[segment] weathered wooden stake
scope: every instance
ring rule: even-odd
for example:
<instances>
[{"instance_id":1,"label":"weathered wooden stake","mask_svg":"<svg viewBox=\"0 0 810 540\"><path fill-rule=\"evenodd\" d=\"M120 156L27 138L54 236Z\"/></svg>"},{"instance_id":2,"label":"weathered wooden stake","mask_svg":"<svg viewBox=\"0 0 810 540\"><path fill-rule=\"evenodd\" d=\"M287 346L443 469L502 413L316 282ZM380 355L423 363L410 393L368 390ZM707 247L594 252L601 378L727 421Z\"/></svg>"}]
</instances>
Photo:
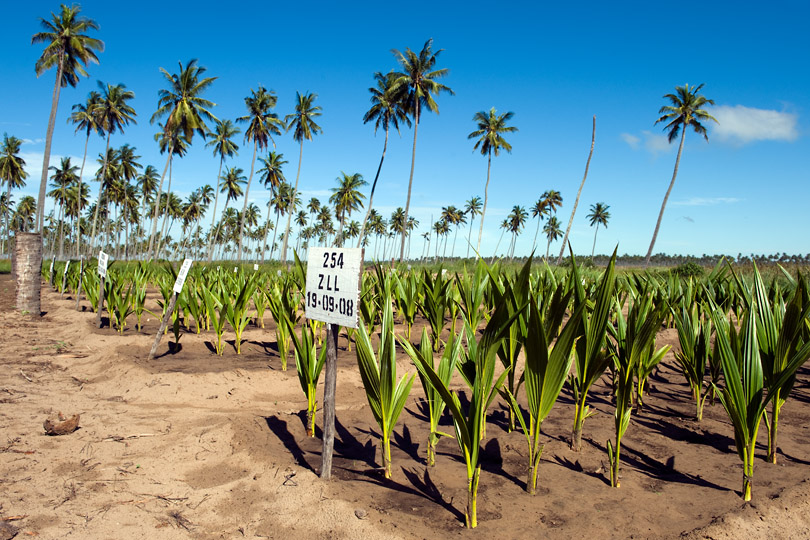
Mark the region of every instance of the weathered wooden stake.
<instances>
[{"instance_id":1,"label":"weathered wooden stake","mask_svg":"<svg viewBox=\"0 0 810 540\"><path fill-rule=\"evenodd\" d=\"M80 306L80 302L82 291L83 269L83 257L80 260L80 268L78 278L78 284L76 296L76 311L79 311Z\"/></svg>"},{"instance_id":2,"label":"weathered wooden stake","mask_svg":"<svg viewBox=\"0 0 810 540\"><path fill-rule=\"evenodd\" d=\"M339 331L339 326L335 324L327 324L326 347L326 365L325 382L323 404L323 439L322 464L320 478L325 479L331 478L332 461L334 445L335 427L335 399L337 364L337 342Z\"/></svg>"},{"instance_id":3,"label":"weathered wooden stake","mask_svg":"<svg viewBox=\"0 0 810 540\"><path fill-rule=\"evenodd\" d=\"M97 328L102 328L101 313L104 305L105 295L105 277L101 276L100 278L98 307L97 311L96 324Z\"/></svg>"},{"instance_id":4,"label":"weathered wooden stake","mask_svg":"<svg viewBox=\"0 0 810 540\"><path fill-rule=\"evenodd\" d=\"M65 270L63 274L62 285L61 289L60 298L64 297L64 292L66 288L67 284L67 273L69 266L69 262L70 261L66 262Z\"/></svg>"},{"instance_id":5,"label":"weathered wooden stake","mask_svg":"<svg viewBox=\"0 0 810 540\"><path fill-rule=\"evenodd\" d=\"M158 347L165 329L168 323L168 321L171 317L175 307L177 299L177 293L174 292L171 298L166 312L163 317L148 357L149 361L153 359Z\"/></svg>"},{"instance_id":6,"label":"weathered wooden stake","mask_svg":"<svg viewBox=\"0 0 810 540\"><path fill-rule=\"evenodd\" d=\"M52 288L54 288L55 280L54 266L55 262L55 257L53 257L51 262L50 264L49 279L49 283Z\"/></svg>"}]
</instances>

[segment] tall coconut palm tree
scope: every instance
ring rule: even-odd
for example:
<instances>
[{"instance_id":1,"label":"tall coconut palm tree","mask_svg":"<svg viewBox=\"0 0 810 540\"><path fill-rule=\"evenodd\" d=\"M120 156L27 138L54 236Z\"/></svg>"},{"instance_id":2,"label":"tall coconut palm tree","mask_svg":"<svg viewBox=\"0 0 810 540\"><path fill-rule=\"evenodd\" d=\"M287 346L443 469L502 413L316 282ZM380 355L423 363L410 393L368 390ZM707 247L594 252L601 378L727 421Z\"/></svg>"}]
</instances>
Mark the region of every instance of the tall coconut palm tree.
<instances>
[{"instance_id":1,"label":"tall coconut palm tree","mask_svg":"<svg viewBox=\"0 0 810 540\"><path fill-rule=\"evenodd\" d=\"M283 165L288 164L283 158L283 154L271 151L266 158L260 158L263 166L259 171L261 180L265 187L271 191L271 198L282 182L287 182L282 169ZM265 226L261 249L261 262L264 263L267 234L271 227L270 216L270 201L268 201L268 210L267 221Z\"/></svg>"},{"instance_id":2,"label":"tall coconut palm tree","mask_svg":"<svg viewBox=\"0 0 810 540\"><path fill-rule=\"evenodd\" d=\"M36 200L31 196L23 196L17 205L12 220L12 226L15 230L23 232L29 232L35 228L35 217L37 205Z\"/></svg>"},{"instance_id":3,"label":"tall coconut palm tree","mask_svg":"<svg viewBox=\"0 0 810 540\"><path fill-rule=\"evenodd\" d=\"M217 217L218 198L220 191L219 181L221 177L222 169L226 157L233 157L238 154L238 145L232 141L233 137L240 133L240 129L234 125L231 120L217 120L211 141L206 143L206 147L213 147L213 153L215 157L219 156L220 160L217 176L217 185L215 190L214 206L212 212L211 228L210 230L212 234ZM209 233L209 243L207 260L210 265L212 260L214 240L214 235Z\"/></svg>"},{"instance_id":4,"label":"tall coconut palm tree","mask_svg":"<svg viewBox=\"0 0 810 540\"><path fill-rule=\"evenodd\" d=\"M236 167L227 168L219 183L221 193L226 194L226 202L222 218L217 225L216 231L213 237L219 238L221 228L223 224L230 200L235 200L239 197L241 197L243 192L242 187L246 183L246 179L243 173L243 169Z\"/></svg>"},{"instance_id":5,"label":"tall coconut palm tree","mask_svg":"<svg viewBox=\"0 0 810 540\"><path fill-rule=\"evenodd\" d=\"M163 127L167 137L176 131L182 133L186 141L191 144L195 130L204 140L208 130L205 120L217 123L218 119L208 110L216 104L200 96L215 81L216 77L201 78L207 68L197 66L197 59L192 59L184 66L179 62L180 74L172 74L160 67L161 73L169 84L169 88L159 90L158 108L151 118L149 123L153 123L163 117L167 117ZM152 255L157 224L157 207L153 220L148 249L149 256ZM172 157L174 153L173 149L169 149L167 160L159 185L158 191L162 193L162 185Z\"/></svg>"},{"instance_id":6,"label":"tall coconut palm tree","mask_svg":"<svg viewBox=\"0 0 810 540\"><path fill-rule=\"evenodd\" d=\"M466 257L469 258L469 250L471 246L471 232L475 216L481 214L482 202L480 197L474 196L465 203L464 213L470 216L470 221L468 229L468 244Z\"/></svg>"},{"instance_id":7,"label":"tall coconut palm tree","mask_svg":"<svg viewBox=\"0 0 810 540\"><path fill-rule=\"evenodd\" d=\"M71 185L75 183L78 178L77 174L79 167L72 165L70 157L63 157L59 167L49 167L55 172L51 177L52 185L51 183L52 191L48 193L48 196L54 198L59 206L58 220L59 226L58 234L59 240L59 249L58 256L60 260L64 258L64 229L63 225L65 218L65 206L69 200L68 191Z\"/></svg>"},{"instance_id":8,"label":"tall coconut palm tree","mask_svg":"<svg viewBox=\"0 0 810 540\"><path fill-rule=\"evenodd\" d=\"M73 112L67 121L76 125L75 134L84 129L86 136L82 162L79 177L83 179L83 174L86 162L87 151L90 134L95 131L100 137L104 134L98 120L98 111L101 100L101 94L96 91L91 91L85 103L75 104L72 108ZM78 257L80 246L77 241L77 257Z\"/></svg>"},{"instance_id":9,"label":"tall coconut palm tree","mask_svg":"<svg viewBox=\"0 0 810 540\"><path fill-rule=\"evenodd\" d=\"M322 128L314 120L322 114L322 107L313 105L318 94L311 93L301 94L296 92L295 112L286 116L285 121L288 131L292 128L294 140L300 144L299 159L295 185L291 195L293 200L297 199L304 140L312 140L313 136L322 132ZM286 263L286 253L291 222L292 212L289 212L285 230L282 251L280 259L282 263Z\"/></svg>"},{"instance_id":10,"label":"tall coconut palm tree","mask_svg":"<svg viewBox=\"0 0 810 540\"><path fill-rule=\"evenodd\" d=\"M557 261L558 266L562 262L562 258L566 247L570 231L578 205L579 199L587 177L590 163L593 153L595 142L595 136L596 118L594 114L593 119L592 140L588 158L586 162L585 172L575 200L563 240L560 252Z\"/></svg>"},{"instance_id":11,"label":"tall coconut palm tree","mask_svg":"<svg viewBox=\"0 0 810 540\"><path fill-rule=\"evenodd\" d=\"M161 153L172 152L168 159L168 180L167 193L171 193L173 165L173 156L183 157L189 149L190 143L186 138L184 133L178 130L168 132L161 126L161 130L154 135L154 140L158 142ZM168 233L167 226L169 217L172 215L168 206L172 200L170 197L164 199L166 205L162 213L164 219L162 224L160 238L157 242L157 253L161 252L160 247L161 243Z\"/></svg>"},{"instance_id":12,"label":"tall coconut palm tree","mask_svg":"<svg viewBox=\"0 0 810 540\"><path fill-rule=\"evenodd\" d=\"M272 136L275 134L280 136L284 123L279 119L277 114L270 112L277 104L277 97L273 91L269 91L260 85L256 91L251 90L251 95L244 99L248 114L235 120L239 123L249 123L245 133L245 142L253 140L254 146L250 172L245 190L245 199L241 216L242 220L239 227L239 237L237 259L241 261L242 245L242 235L244 231L244 222L248 201L248 196L253 176L258 149L265 150L270 142L275 149L275 143Z\"/></svg>"},{"instance_id":13,"label":"tall coconut palm tree","mask_svg":"<svg viewBox=\"0 0 810 540\"><path fill-rule=\"evenodd\" d=\"M68 199L65 210L65 215L74 220L76 252L76 257L81 256L79 251L81 244L82 231L81 226L81 211L88 206L90 194L90 185L81 181L81 177L77 177L75 183L68 188Z\"/></svg>"},{"instance_id":14,"label":"tall coconut palm tree","mask_svg":"<svg viewBox=\"0 0 810 540\"><path fill-rule=\"evenodd\" d=\"M147 165L142 174L137 177L137 185L139 189L139 195L141 199L140 224L141 233L143 234L147 205L152 203L156 195L159 178L159 174L156 168L151 165ZM138 240L143 241L144 237Z\"/></svg>"},{"instance_id":15,"label":"tall coconut palm tree","mask_svg":"<svg viewBox=\"0 0 810 540\"><path fill-rule=\"evenodd\" d=\"M556 216L552 216L546 223L543 228L543 231L547 238L548 242L547 246L547 250L545 259L548 260L548 257L551 243L559 238L562 234L560 223Z\"/></svg>"},{"instance_id":16,"label":"tall coconut palm tree","mask_svg":"<svg viewBox=\"0 0 810 540\"><path fill-rule=\"evenodd\" d=\"M532 208L532 217L538 217L538 222L533 243L532 252L536 250L537 239L542 219L552 213L556 213L557 208L561 207L563 200L561 194L557 191L552 189L544 192L538 200L537 200Z\"/></svg>"},{"instance_id":17,"label":"tall coconut palm tree","mask_svg":"<svg viewBox=\"0 0 810 540\"><path fill-rule=\"evenodd\" d=\"M292 205L292 187L287 181L282 181L273 194L270 204L273 206L276 217L275 224L273 228L274 232L273 240L271 246L271 251L270 258L272 258L276 245L276 238L278 230L278 219L290 210ZM320 210L328 212L328 208L325 207ZM329 219L331 222L331 214Z\"/></svg>"},{"instance_id":18,"label":"tall coconut palm tree","mask_svg":"<svg viewBox=\"0 0 810 540\"><path fill-rule=\"evenodd\" d=\"M99 81L98 85L102 91L99 104L95 107L99 128L106 136L105 159L102 168L101 177L105 179L108 162L106 158L109 154L111 135L117 131L123 132L123 128L131 122L136 123L134 116L136 115L135 110L127 103L134 98L135 94L131 91L126 90L125 85L121 84L116 85L104 84ZM90 237L95 238L99 206L97 203ZM102 184L98 196L100 201Z\"/></svg>"},{"instance_id":19,"label":"tall coconut palm tree","mask_svg":"<svg viewBox=\"0 0 810 540\"><path fill-rule=\"evenodd\" d=\"M366 198L358 189L367 184L361 174L357 173L349 175L341 170L341 175L335 179L339 186L331 188L332 194L329 200L335 207L335 214L339 221L339 231L336 244L341 246L345 244L343 234L346 215L350 216L353 210L358 210L363 207L362 199Z\"/></svg>"},{"instance_id":20,"label":"tall coconut palm tree","mask_svg":"<svg viewBox=\"0 0 810 540\"><path fill-rule=\"evenodd\" d=\"M512 236L512 238L508 252L511 260L514 258L514 254L517 238L522 230L528 216L528 214L523 206L515 205L507 218L509 224L508 229Z\"/></svg>"},{"instance_id":21,"label":"tall coconut palm tree","mask_svg":"<svg viewBox=\"0 0 810 540\"><path fill-rule=\"evenodd\" d=\"M32 44L42 43L46 46L34 66L38 77L53 67L57 69L49 119L46 135L43 163L37 208L38 231L44 224L44 212L51 146L61 87L69 86L76 87L80 76L89 76L84 68L89 62L99 63L96 52L103 52L104 42L86 35L89 30L98 30L98 24L91 19L79 15L82 8L78 5L67 6L62 3L59 14L51 12L51 20L39 19L44 31L32 35Z\"/></svg>"},{"instance_id":22,"label":"tall coconut palm tree","mask_svg":"<svg viewBox=\"0 0 810 540\"><path fill-rule=\"evenodd\" d=\"M21 139L4 134L3 144L0 148L0 188L4 182L6 188L5 201L8 209L5 213L6 243L5 247L10 249L10 229L9 218L11 213L10 209L11 201L11 190L20 188L26 186L25 179L29 176L25 170L26 162L19 154L22 143Z\"/></svg>"},{"instance_id":23,"label":"tall coconut palm tree","mask_svg":"<svg viewBox=\"0 0 810 540\"><path fill-rule=\"evenodd\" d=\"M487 171L487 178L485 186L483 208L481 214L477 247L479 252L481 242L488 199L488 187L491 175L491 158L493 154L497 157L502 148L511 154L512 146L503 138L502 134L517 132L518 128L506 124L513 117L514 113L510 112L498 115L494 106L489 112L483 111L477 112L472 119L477 125L477 129L468 135L468 139L478 139L474 146L474 151L480 148L481 155L486 155L488 160Z\"/></svg>"},{"instance_id":24,"label":"tall coconut palm tree","mask_svg":"<svg viewBox=\"0 0 810 540\"><path fill-rule=\"evenodd\" d=\"M428 111L438 113L438 105L432 96L444 92L454 95L453 91L447 86L438 82L440 78L445 77L450 71L446 68L436 69L437 58L443 49L433 52L432 47L433 40L429 39L418 54L408 48L403 53L395 49L392 52L403 71L395 74L395 78L390 89L403 108L412 115L414 124L414 134L408 190L404 214L409 216L409 211L415 163L415 156L419 122L424 108ZM400 262L404 261L405 241L404 233L401 238L400 255Z\"/></svg>"},{"instance_id":25,"label":"tall coconut palm tree","mask_svg":"<svg viewBox=\"0 0 810 540\"><path fill-rule=\"evenodd\" d=\"M605 228L607 228L608 222L611 216L608 210L610 206L600 202L595 204L591 205L590 212L586 217L588 219L591 226L595 226L594 240L591 259L593 259L595 251L595 247L598 230L600 223Z\"/></svg>"},{"instance_id":26,"label":"tall coconut palm tree","mask_svg":"<svg viewBox=\"0 0 810 540\"><path fill-rule=\"evenodd\" d=\"M676 87L676 92L663 96L672 104L663 106L658 112L663 115L656 120L655 124L666 122L664 130L668 132L668 140L671 144L680 133L681 137L672 178L662 203L653 236L645 260L645 267L648 266L653 251L667 202L675 182L684 145L686 131L689 126L708 142L707 130L701 122L718 121L704 109L709 105L714 105L714 101L699 94L705 84L692 87L687 84Z\"/></svg>"},{"instance_id":27,"label":"tall coconut palm tree","mask_svg":"<svg viewBox=\"0 0 810 540\"><path fill-rule=\"evenodd\" d=\"M366 227L372 207L374 194L386 153L390 126L393 125L399 135L399 122L405 123L410 127L411 123L404 106L404 102L400 101L392 90L396 76L397 75L392 71L385 75L378 71L374 75L376 86L369 88L372 106L365 114L363 120L365 124L374 120L374 128L375 134L381 126L385 132L385 140L381 159L374 179L369 197L368 208L359 232L357 247L361 247L365 233Z\"/></svg>"}]
</instances>

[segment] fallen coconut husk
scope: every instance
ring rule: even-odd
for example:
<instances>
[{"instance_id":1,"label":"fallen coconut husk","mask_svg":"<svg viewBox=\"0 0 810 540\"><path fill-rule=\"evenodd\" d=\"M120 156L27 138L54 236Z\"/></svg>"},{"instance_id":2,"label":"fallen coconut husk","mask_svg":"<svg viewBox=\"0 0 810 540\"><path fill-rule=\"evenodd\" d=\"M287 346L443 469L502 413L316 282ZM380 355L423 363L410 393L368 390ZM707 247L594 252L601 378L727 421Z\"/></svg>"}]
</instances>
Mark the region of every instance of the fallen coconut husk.
<instances>
[{"instance_id":1,"label":"fallen coconut husk","mask_svg":"<svg viewBox=\"0 0 810 540\"><path fill-rule=\"evenodd\" d=\"M57 422L49 418L44 421L43 426L47 435L54 436L70 434L76 430L79 425L80 415L76 414L67 419L60 413L59 413Z\"/></svg>"}]
</instances>

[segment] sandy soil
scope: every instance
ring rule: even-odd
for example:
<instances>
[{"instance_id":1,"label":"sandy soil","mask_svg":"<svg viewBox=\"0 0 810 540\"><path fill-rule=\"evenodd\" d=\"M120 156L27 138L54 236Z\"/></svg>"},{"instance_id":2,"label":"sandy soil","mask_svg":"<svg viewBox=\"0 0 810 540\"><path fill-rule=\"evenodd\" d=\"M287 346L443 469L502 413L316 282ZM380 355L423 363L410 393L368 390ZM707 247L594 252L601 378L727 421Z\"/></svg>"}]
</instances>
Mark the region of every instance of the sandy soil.
<instances>
[{"instance_id":1,"label":"sandy soil","mask_svg":"<svg viewBox=\"0 0 810 540\"><path fill-rule=\"evenodd\" d=\"M183 334L179 350L169 351L167 335L154 362L145 360L157 326L153 318L139 334L131 327L122 337L108 327L97 330L87 304L77 313L73 302L43 285L43 318L22 318L13 311L13 286L8 275L0 275L0 540L11 537L8 526L18 529L18 537L115 539L346 538L427 538L450 537L546 538L810 538L810 376L805 369L781 417L779 465L756 461L753 504L744 504L740 498L741 464L734 450L731 427L719 403L706 409L704 421L695 423L689 391L670 353L655 376L642 415L634 416L624 440L621 489L608 486L605 443L613 434L612 406L604 383L598 384L590 400L598 413L585 424L583 452L577 454L567 448L574 408L567 388L542 429L546 445L539 471L539 491L535 497L525 494L526 447L521 434L505 431L506 407L498 402L492 408L479 494L479 528L474 532L463 529L466 473L454 440L442 439L435 468L424 467L427 427L420 406L421 390L417 382L395 433L393 480L384 480L379 470L378 432L362 389L354 352L346 350L345 334L340 340L337 403L338 432L333 480L319 480L321 440L306 437L302 412L307 406L290 358L290 370L282 372L269 313L265 330L250 326L239 357L230 342L222 358L211 353L210 335ZM58 413L81 415L80 429L66 436L46 436L42 422ZM678 346L675 330L662 331L657 343ZM415 372L403 354L399 359L400 373ZM764 459L766 435L761 429L759 457Z\"/></svg>"}]
</instances>

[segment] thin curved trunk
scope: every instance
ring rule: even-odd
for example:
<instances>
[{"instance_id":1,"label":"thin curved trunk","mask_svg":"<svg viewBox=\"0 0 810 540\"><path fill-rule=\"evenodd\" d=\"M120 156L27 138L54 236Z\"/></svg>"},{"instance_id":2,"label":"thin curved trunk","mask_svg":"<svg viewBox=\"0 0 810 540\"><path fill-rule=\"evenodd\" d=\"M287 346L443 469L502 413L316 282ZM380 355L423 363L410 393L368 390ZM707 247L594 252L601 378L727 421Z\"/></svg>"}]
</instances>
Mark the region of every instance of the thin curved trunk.
<instances>
[{"instance_id":1,"label":"thin curved trunk","mask_svg":"<svg viewBox=\"0 0 810 540\"><path fill-rule=\"evenodd\" d=\"M295 200L297 196L303 152L303 143L304 139L302 136L300 143L299 159L295 186L292 193L290 208L288 208L288 219L286 225L280 262L285 265L286 259L289 232L290 230L292 213L295 207Z\"/></svg>"},{"instance_id":2,"label":"thin curved trunk","mask_svg":"<svg viewBox=\"0 0 810 540\"><path fill-rule=\"evenodd\" d=\"M254 138L254 149L250 173L244 195L245 199L244 198L243 210L241 216L239 228L238 250L237 253L237 261L242 262L242 252L244 229L244 224L248 202L248 196L254 172L257 149L257 142Z\"/></svg>"},{"instance_id":3,"label":"thin curved trunk","mask_svg":"<svg viewBox=\"0 0 810 540\"><path fill-rule=\"evenodd\" d=\"M561 249L557 261L557 265L561 264L567 243L568 237L571 229L581 193L587 178L589 167L595 144L595 136L596 118L594 114L593 119L592 141L588 158L586 164L585 172L582 181L580 185L565 234L563 238Z\"/></svg>"},{"instance_id":4,"label":"thin curved trunk","mask_svg":"<svg viewBox=\"0 0 810 540\"><path fill-rule=\"evenodd\" d=\"M157 227L157 222L159 206L159 199L162 192L163 181L164 181L172 157L173 147L172 143L170 142L168 150L168 156L164 170L159 183L152 220L149 244L147 251L148 255L147 259L152 258L154 255L153 251L154 243Z\"/></svg>"},{"instance_id":5,"label":"thin curved trunk","mask_svg":"<svg viewBox=\"0 0 810 540\"><path fill-rule=\"evenodd\" d=\"M415 156L420 112L419 102L417 99L415 104L414 125L414 133L412 153L412 158L410 172L404 219L406 224L407 224L409 217L409 207L410 203L415 162ZM404 230L403 232L401 241L400 262L404 262L405 238Z\"/></svg>"},{"instance_id":6,"label":"thin curved trunk","mask_svg":"<svg viewBox=\"0 0 810 540\"><path fill-rule=\"evenodd\" d=\"M645 258L645 268L648 267L660 227L667 202L674 185L677 175L685 138L686 126L682 126L682 133L672 178L667 191L663 200L652 239L652 240Z\"/></svg>"},{"instance_id":7,"label":"thin curved trunk","mask_svg":"<svg viewBox=\"0 0 810 540\"><path fill-rule=\"evenodd\" d=\"M261 252L261 262L263 265L265 261L266 243L267 237L270 226L271 209L270 208L270 201L268 201L267 210L268 216L267 214L267 219L266 224L264 228L264 233L262 241ZM272 190L271 195L272 197Z\"/></svg>"},{"instance_id":8,"label":"thin curved trunk","mask_svg":"<svg viewBox=\"0 0 810 540\"><path fill-rule=\"evenodd\" d=\"M161 248L168 232L171 228L170 225L167 231L167 224L169 220L169 209L171 189L173 168L173 160L170 159L169 164L169 182L167 188L167 195L166 202L163 213L163 223L161 229L161 233L157 240L157 253L160 253ZM172 226L174 220L172 218Z\"/></svg>"},{"instance_id":9,"label":"thin curved trunk","mask_svg":"<svg viewBox=\"0 0 810 540\"><path fill-rule=\"evenodd\" d=\"M495 251L493 255L493 257L490 263L491 264L493 264L497 256L497 253L499 246L506 231L504 228L497 244L496 245Z\"/></svg>"},{"instance_id":10,"label":"thin curved trunk","mask_svg":"<svg viewBox=\"0 0 810 540\"><path fill-rule=\"evenodd\" d=\"M44 226L44 210L46 195L50 155L56 115L61 87L61 82L63 70L64 54L62 51L58 65L55 84L52 99L52 103L46 135L45 146L43 157L43 166L37 204L37 208L35 229L41 236ZM39 252L41 258L41 249Z\"/></svg>"},{"instance_id":11,"label":"thin curved trunk","mask_svg":"<svg viewBox=\"0 0 810 540\"><path fill-rule=\"evenodd\" d=\"M469 258L469 250L471 246L471 232L474 220L474 215L472 215L468 229L468 245L467 249L466 258Z\"/></svg>"},{"instance_id":12,"label":"thin curved trunk","mask_svg":"<svg viewBox=\"0 0 810 540\"><path fill-rule=\"evenodd\" d=\"M592 251L591 260L593 260L595 249L596 242L598 231L599 222L597 222L595 232L593 246Z\"/></svg>"},{"instance_id":13,"label":"thin curved trunk","mask_svg":"<svg viewBox=\"0 0 810 540\"><path fill-rule=\"evenodd\" d=\"M64 257L64 237L63 233L64 217L64 189L62 201L60 201L59 222L59 258L61 261Z\"/></svg>"},{"instance_id":14,"label":"thin curved trunk","mask_svg":"<svg viewBox=\"0 0 810 540\"><path fill-rule=\"evenodd\" d=\"M107 172L109 149L110 133L107 133L106 144L104 156L104 164L102 170L96 205L91 233L91 241L94 249L96 246L96 241L97 225L101 202L101 197Z\"/></svg>"},{"instance_id":15,"label":"thin curved trunk","mask_svg":"<svg viewBox=\"0 0 810 540\"><path fill-rule=\"evenodd\" d=\"M458 225L456 225L456 227L454 235L454 241L453 246L451 252L451 258L454 258L454 253L456 242L458 230Z\"/></svg>"},{"instance_id":16,"label":"thin curved trunk","mask_svg":"<svg viewBox=\"0 0 810 540\"><path fill-rule=\"evenodd\" d=\"M356 248L361 247L365 234L365 230L369 216L371 212L374 194L386 153L389 134L389 130L386 126L385 135L385 140L382 155L372 186L369 198L367 211L361 226L360 232Z\"/></svg>"},{"instance_id":17,"label":"thin curved trunk","mask_svg":"<svg viewBox=\"0 0 810 540\"><path fill-rule=\"evenodd\" d=\"M218 204L218 197L220 192L221 182L220 176L224 160L224 158L221 158L220 164L217 176L217 183L214 206L212 212L212 218L211 227L209 231L209 243L207 261L210 265L212 261L214 240L219 231L219 226L217 226L216 234L214 234L214 226L216 222L216 212Z\"/></svg>"},{"instance_id":18,"label":"thin curved trunk","mask_svg":"<svg viewBox=\"0 0 810 540\"><path fill-rule=\"evenodd\" d=\"M273 241L272 240L270 257L272 261L272 258L275 247L277 233L277 229L278 223L280 216L280 215L277 211L276 221L275 221Z\"/></svg>"},{"instance_id":19,"label":"thin curved trunk","mask_svg":"<svg viewBox=\"0 0 810 540\"><path fill-rule=\"evenodd\" d=\"M78 191L77 195L76 208L76 257L80 258L81 240L80 223L81 201L83 178L83 173L85 166L90 133L88 129L84 150L82 165L80 170Z\"/></svg>"},{"instance_id":20,"label":"thin curved trunk","mask_svg":"<svg viewBox=\"0 0 810 540\"><path fill-rule=\"evenodd\" d=\"M491 164L491 148L488 155L487 178L485 186L484 200L479 229L478 241L477 246L477 258L481 257L480 256L480 248L483 230L485 214L487 206L488 198L488 186L490 182ZM497 246L496 251L497 253Z\"/></svg>"},{"instance_id":21,"label":"thin curved trunk","mask_svg":"<svg viewBox=\"0 0 810 540\"><path fill-rule=\"evenodd\" d=\"M539 232L540 224L542 219L542 215L538 215L538 221L536 229L536 233L533 242L532 252L533 254L536 249L537 243L537 239Z\"/></svg>"}]
</instances>

